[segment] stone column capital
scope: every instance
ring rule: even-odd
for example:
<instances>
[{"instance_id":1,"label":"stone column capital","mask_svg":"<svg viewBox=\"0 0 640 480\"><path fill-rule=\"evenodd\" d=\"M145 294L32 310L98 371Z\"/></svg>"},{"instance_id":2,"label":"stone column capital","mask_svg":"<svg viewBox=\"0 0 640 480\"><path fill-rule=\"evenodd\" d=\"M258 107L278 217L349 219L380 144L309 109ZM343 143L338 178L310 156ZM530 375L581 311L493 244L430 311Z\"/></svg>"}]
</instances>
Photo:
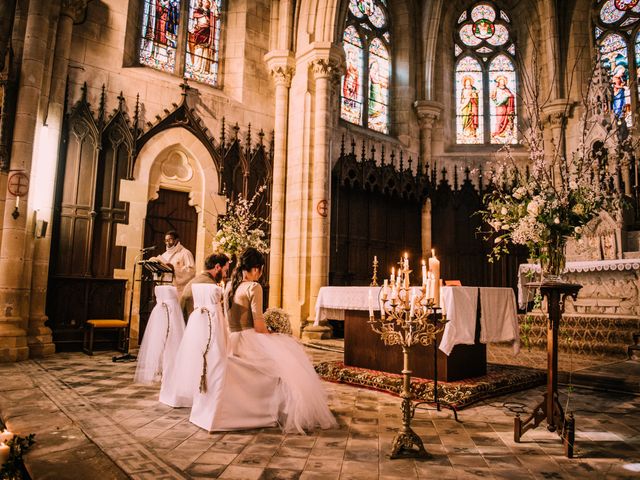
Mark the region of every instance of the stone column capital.
<instances>
[{"instance_id":1,"label":"stone column capital","mask_svg":"<svg viewBox=\"0 0 640 480\"><path fill-rule=\"evenodd\" d=\"M325 78L328 79L332 79L339 78L342 74L341 64L335 58L316 58L309 63L312 70L314 78L317 80Z\"/></svg>"},{"instance_id":2,"label":"stone column capital","mask_svg":"<svg viewBox=\"0 0 640 480\"><path fill-rule=\"evenodd\" d=\"M549 125L553 128L562 127L567 118L571 118L575 104L567 99L557 99L541 107L542 118L545 124Z\"/></svg>"},{"instance_id":3,"label":"stone column capital","mask_svg":"<svg viewBox=\"0 0 640 480\"><path fill-rule=\"evenodd\" d=\"M434 123L440 116L444 109L444 106L438 102L427 100L418 100L414 102L414 107L421 129L431 129Z\"/></svg>"},{"instance_id":4,"label":"stone column capital","mask_svg":"<svg viewBox=\"0 0 640 480\"><path fill-rule=\"evenodd\" d=\"M285 86L286 88L290 88L292 78L295 72L295 61L291 51L287 50L272 50L263 57L267 65L276 86Z\"/></svg>"},{"instance_id":5,"label":"stone column capital","mask_svg":"<svg viewBox=\"0 0 640 480\"><path fill-rule=\"evenodd\" d=\"M62 0L61 11L61 15L70 17L74 22L80 21L84 17L89 0Z\"/></svg>"}]
</instances>

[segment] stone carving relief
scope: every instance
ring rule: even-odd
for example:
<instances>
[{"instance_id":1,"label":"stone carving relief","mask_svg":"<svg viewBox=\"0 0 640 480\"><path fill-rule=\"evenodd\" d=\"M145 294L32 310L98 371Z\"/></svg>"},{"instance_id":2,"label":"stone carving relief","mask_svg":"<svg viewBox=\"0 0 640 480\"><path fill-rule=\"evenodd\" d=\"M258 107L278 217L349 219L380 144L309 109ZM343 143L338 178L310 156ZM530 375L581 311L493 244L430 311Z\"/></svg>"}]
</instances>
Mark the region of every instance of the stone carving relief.
<instances>
[{"instance_id":1,"label":"stone carving relief","mask_svg":"<svg viewBox=\"0 0 640 480\"><path fill-rule=\"evenodd\" d=\"M640 315L640 299L638 286L640 282L636 273L611 271L606 273L598 271L567 275L569 281L579 283L583 285L576 300L567 300L565 307L565 313L615 315Z\"/></svg>"},{"instance_id":2,"label":"stone carving relief","mask_svg":"<svg viewBox=\"0 0 640 480\"><path fill-rule=\"evenodd\" d=\"M582 237L578 240L570 239L567 243L567 249L566 253L567 261L613 260L622 258L622 223L616 220L606 212L602 212L599 216L595 218L586 226Z\"/></svg>"},{"instance_id":3,"label":"stone carving relief","mask_svg":"<svg viewBox=\"0 0 640 480\"><path fill-rule=\"evenodd\" d=\"M183 182L187 182L193 177L193 170L185 153L179 150L173 150L168 153L161 166L162 175L169 180L175 180Z\"/></svg>"}]
</instances>

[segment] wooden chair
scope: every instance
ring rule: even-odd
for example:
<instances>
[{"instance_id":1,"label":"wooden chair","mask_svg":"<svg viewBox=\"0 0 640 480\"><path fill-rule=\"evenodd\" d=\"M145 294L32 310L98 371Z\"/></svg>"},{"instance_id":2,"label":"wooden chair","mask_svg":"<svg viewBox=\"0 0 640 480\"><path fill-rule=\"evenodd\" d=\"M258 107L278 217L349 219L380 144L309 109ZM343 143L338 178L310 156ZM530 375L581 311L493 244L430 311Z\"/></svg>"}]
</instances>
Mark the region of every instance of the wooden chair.
<instances>
[{"instance_id":1,"label":"wooden chair","mask_svg":"<svg viewBox=\"0 0 640 480\"><path fill-rule=\"evenodd\" d=\"M83 352L89 355L93 355L94 333L96 329L107 330L118 330L118 351L125 352L124 348L125 340L124 336L127 332L128 322L116 319L91 319L86 321L85 328L83 346Z\"/></svg>"}]
</instances>

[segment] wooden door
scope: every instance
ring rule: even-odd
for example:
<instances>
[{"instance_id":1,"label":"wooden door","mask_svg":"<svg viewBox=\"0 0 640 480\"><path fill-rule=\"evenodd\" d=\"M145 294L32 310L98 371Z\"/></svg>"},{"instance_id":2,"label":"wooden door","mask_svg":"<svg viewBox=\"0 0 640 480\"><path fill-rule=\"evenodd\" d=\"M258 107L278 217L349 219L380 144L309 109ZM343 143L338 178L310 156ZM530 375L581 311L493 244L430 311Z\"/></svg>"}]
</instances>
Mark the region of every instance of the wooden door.
<instances>
[{"instance_id":1,"label":"wooden door","mask_svg":"<svg viewBox=\"0 0 640 480\"><path fill-rule=\"evenodd\" d=\"M145 222L144 247L155 245L156 249L148 255L151 256L158 255L165 251L164 238L166 232L172 230L176 231L180 237L181 244L195 255L195 251L197 239L197 226L198 218L195 208L189 205L189 192L181 192L165 189L160 189L158 199L149 202ZM149 315L155 303L153 292L153 284L149 282L142 282L140 301L140 328L139 341L141 341L145 330ZM201 269L202 265L196 265L196 272Z\"/></svg>"}]
</instances>

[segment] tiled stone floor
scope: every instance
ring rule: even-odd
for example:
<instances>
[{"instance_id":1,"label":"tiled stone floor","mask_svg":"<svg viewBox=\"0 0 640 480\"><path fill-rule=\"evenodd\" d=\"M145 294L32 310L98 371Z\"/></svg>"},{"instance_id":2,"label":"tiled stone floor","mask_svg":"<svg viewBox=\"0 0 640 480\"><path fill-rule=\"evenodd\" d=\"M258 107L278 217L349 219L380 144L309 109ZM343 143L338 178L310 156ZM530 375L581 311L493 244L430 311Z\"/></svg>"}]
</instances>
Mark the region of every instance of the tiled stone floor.
<instances>
[{"instance_id":1,"label":"tiled stone floor","mask_svg":"<svg viewBox=\"0 0 640 480\"><path fill-rule=\"evenodd\" d=\"M527 412L542 399L543 388L507 395L464 409L458 414L462 423L456 423L449 411L419 411L412 424L434 458L427 460L389 460L388 455L393 437L400 422L400 399L378 392L327 382L331 408L339 421L339 429L311 432L306 436L282 434L278 429L209 434L188 422L189 409L172 409L157 402L158 388L132 384L135 363L112 363L110 355L59 354L44 360L0 365L0 414L14 430L24 434L34 432L38 443L26 459L34 479L212 478L241 479L305 479L526 478L562 479L577 478L640 478L640 396L575 388L567 401L567 388L561 388L561 402L576 414L576 459L565 459L559 437L542 427L525 433L522 443L513 442L513 412ZM315 362L340 358L336 352L307 349Z\"/></svg>"}]
</instances>

